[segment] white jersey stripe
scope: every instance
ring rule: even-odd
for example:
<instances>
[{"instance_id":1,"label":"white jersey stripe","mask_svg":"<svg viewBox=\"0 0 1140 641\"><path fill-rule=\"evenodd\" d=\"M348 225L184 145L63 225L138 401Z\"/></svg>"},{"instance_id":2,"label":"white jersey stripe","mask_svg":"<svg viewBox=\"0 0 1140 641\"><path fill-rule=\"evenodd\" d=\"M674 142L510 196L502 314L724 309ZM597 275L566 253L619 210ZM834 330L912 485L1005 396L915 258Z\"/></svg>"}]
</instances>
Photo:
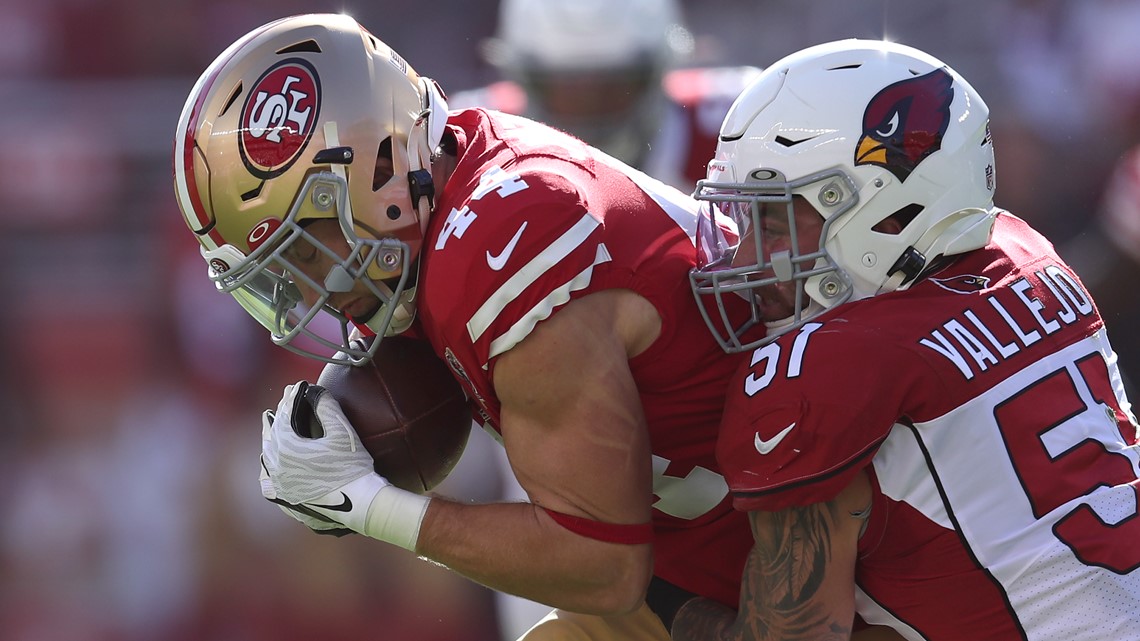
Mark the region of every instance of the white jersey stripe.
<instances>
[{"instance_id":1,"label":"white jersey stripe","mask_svg":"<svg viewBox=\"0 0 1140 641\"><path fill-rule=\"evenodd\" d=\"M490 344L488 360L507 351L520 342L531 332L537 323L549 317L554 308L569 301L571 293L586 288L590 283L594 266L611 261L611 256L604 244L599 244L593 264L588 267L568 282L553 291L525 314L504 334L495 338Z\"/></svg>"},{"instance_id":2,"label":"white jersey stripe","mask_svg":"<svg viewBox=\"0 0 1140 641\"><path fill-rule=\"evenodd\" d=\"M891 499L909 504L935 523L947 529L953 529L953 524L948 514L942 497L928 469L926 458L911 428L896 423L873 459L873 466L882 492Z\"/></svg>"},{"instance_id":3,"label":"white jersey stripe","mask_svg":"<svg viewBox=\"0 0 1140 641\"><path fill-rule=\"evenodd\" d=\"M601 223L587 213L572 227L513 275L495 292L488 298L467 323L467 327L472 343L477 342L507 305L513 301L528 287L555 265L580 246Z\"/></svg>"}]
</instances>

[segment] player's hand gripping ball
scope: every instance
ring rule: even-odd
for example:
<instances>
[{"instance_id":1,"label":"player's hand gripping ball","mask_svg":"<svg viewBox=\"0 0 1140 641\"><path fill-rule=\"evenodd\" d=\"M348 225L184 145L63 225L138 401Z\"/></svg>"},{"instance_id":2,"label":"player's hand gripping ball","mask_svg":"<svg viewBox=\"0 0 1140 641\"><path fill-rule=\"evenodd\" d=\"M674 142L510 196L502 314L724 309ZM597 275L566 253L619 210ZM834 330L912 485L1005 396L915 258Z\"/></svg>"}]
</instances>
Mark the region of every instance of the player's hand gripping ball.
<instances>
[{"instance_id":1,"label":"player's hand gripping ball","mask_svg":"<svg viewBox=\"0 0 1140 641\"><path fill-rule=\"evenodd\" d=\"M444 362L438 358L427 342L399 336L383 338L373 360L357 368L347 362L326 364L316 383L326 388L337 400L363 444L375 461L375 471L399 488L418 493L426 492L440 483L454 467L465 447L473 422L464 392Z\"/></svg>"}]
</instances>

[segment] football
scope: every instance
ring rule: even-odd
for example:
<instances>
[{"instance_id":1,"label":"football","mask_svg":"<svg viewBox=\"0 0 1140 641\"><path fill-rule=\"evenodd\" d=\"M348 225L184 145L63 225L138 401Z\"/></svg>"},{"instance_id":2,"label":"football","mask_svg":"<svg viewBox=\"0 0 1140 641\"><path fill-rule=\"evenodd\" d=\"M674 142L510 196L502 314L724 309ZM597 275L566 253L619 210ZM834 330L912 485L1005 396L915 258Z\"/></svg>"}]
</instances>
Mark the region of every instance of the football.
<instances>
[{"instance_id":1,"label":"football","mask_svg":"<svg viewBox=\"0 0 1140 641\"><path fill-rule=\"evenodd\" d=\"M412 492L422 493L432 489L443 480L456 464L465 447L472 424L472 417L463 391L445 363L435 355L429 342L393 335L382 340L373 359L367 364L357 367L347 362L326 364L316 383L327 389L337 400L366 448L374 459L376 471L396 486Z\"/></svg>"}]
</instances>

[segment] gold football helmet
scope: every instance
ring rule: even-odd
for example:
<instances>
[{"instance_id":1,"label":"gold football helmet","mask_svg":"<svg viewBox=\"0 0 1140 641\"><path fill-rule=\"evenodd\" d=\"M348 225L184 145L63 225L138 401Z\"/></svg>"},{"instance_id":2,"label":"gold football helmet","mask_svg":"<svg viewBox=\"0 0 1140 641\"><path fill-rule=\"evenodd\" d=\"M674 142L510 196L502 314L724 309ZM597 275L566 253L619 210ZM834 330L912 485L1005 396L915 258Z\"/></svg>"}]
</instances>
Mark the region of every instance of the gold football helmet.
<instances>
[{"instance_id":1,"label":"gold football helmet","mask_svg":"<svg viewBox=\"0 0 1140 641\"><path fill-rule=\"evenodd\" d=\"M184 106L175 135L173 163L176 195L186 222L199 240L210 278L271 332L275 344L326 362L339 350L360 365L373 356L382 336L403 332L415 315L416 262L435 195L429 166L444 134L447 115L445 98L434 81L418 75L400 56L347 15L300 15L272 22L250 32L225 50L198 79ZM351 318L329 304L330 297L364 283L380 304L368 318ZM290 257L289 247L305 240L334 262L321 280L305 275ZM305 231L307 223L320 219L336 219L349 249L335 251ZM349 340L355 326L378 335L368 348ZM338 328L314 322L324 311L337 320ZM317 294L315 302L303 300L298 282Z\"/></svg>"}]
</instances>

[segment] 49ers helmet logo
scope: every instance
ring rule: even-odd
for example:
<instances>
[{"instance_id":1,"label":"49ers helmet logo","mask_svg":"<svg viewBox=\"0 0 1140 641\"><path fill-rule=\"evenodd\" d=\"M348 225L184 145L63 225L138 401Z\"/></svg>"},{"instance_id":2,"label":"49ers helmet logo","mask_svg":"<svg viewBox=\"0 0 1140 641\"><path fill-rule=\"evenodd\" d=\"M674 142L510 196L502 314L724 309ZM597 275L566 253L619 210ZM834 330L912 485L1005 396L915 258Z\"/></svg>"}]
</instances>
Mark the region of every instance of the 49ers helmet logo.
<instances>
[{"instance_id":1,"label":"49ers helmet logo","mask_svg":"<svg viewBox=\"0 0 1140 641\"><path fill-rule=\"evenodd\" d=\"M267 179L280 175L294 163L307 145L316 126L321 106L321 93L319 77L311 64L301 58L292 58L280 62L264 72L248 93L241 111L239 147L241 157L248 170L257 177Z\"/></svg>"}]
</instances>

